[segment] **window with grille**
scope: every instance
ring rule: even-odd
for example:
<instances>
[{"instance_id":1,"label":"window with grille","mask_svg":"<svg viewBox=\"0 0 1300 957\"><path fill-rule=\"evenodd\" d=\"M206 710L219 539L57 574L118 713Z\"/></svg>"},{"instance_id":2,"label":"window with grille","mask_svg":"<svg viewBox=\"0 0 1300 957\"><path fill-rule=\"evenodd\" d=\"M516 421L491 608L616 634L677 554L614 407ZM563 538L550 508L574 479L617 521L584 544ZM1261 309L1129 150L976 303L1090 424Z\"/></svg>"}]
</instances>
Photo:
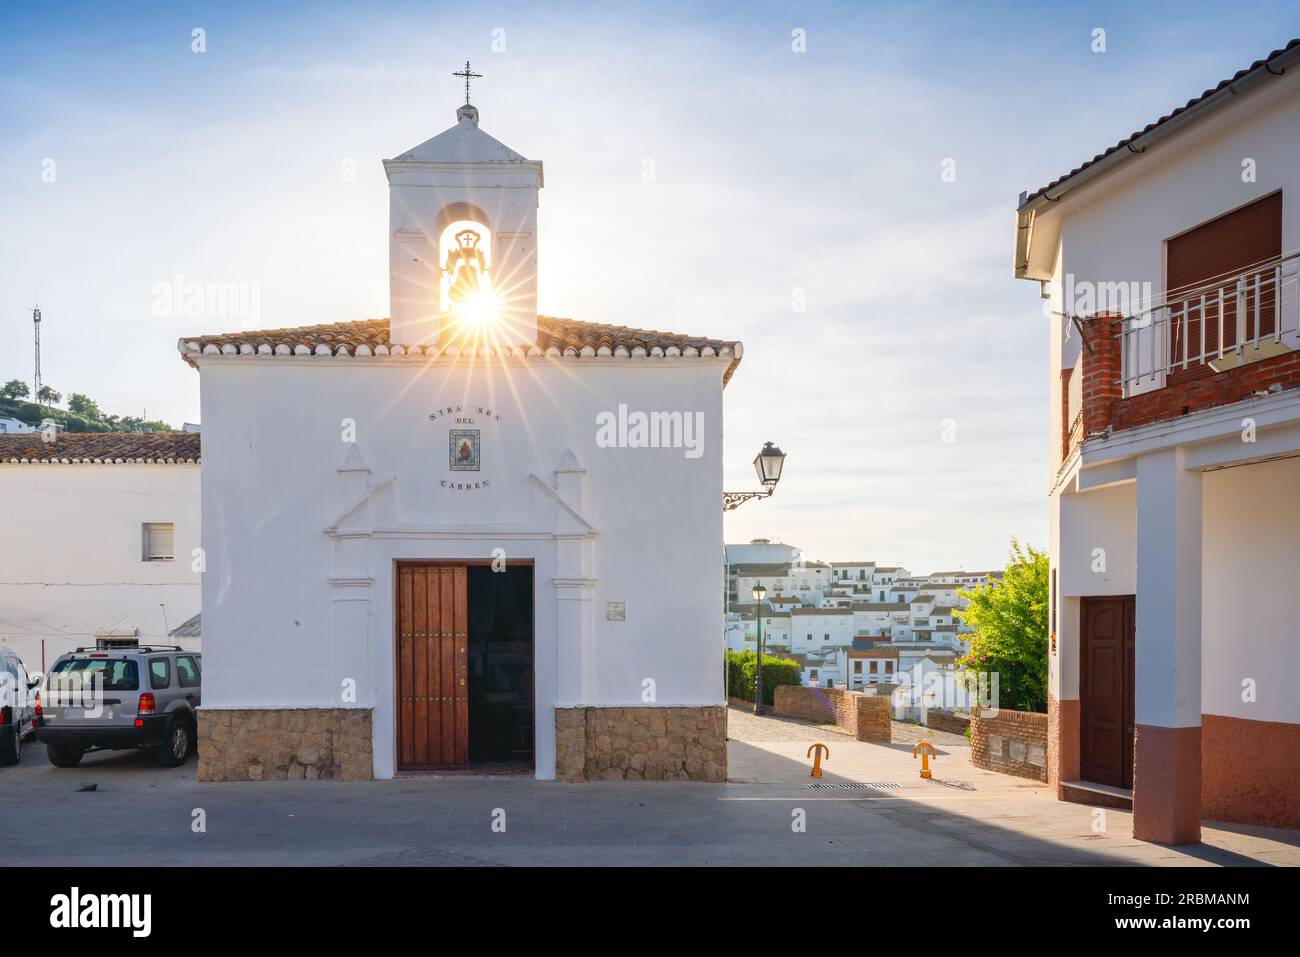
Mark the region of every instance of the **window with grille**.
<instances>
[{"instance_id":1,"label":"window with grille","mask_svg":"<svg viewBox=\"0 0 1300 957\"><path fill-rule=\"evenodd\" d=\"M174 557L174 529L172 523L144 523L142 527L142 561L171 561Z\"/></svg>"}]
</instances>

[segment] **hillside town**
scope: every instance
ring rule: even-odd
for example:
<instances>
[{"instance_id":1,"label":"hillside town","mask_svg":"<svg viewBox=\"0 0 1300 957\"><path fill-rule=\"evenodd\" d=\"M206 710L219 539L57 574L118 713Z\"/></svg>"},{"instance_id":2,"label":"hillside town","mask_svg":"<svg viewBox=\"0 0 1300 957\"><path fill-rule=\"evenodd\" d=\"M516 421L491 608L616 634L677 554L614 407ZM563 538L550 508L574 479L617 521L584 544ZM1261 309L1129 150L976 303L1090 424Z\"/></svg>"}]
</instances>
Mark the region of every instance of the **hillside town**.
<instances>
[{"instance_id":1,"label":"hillside town","mask_svg":"<svg viewBox=\"0 0 1300 957\"><path fill-rule=\"evenodd\" d=\"M747 544L725 546L726 616L724 630L728 650L755 651L761 627L764 653L793 660L801 665L803 686L860 690L883 685L896 685L904 673L916 687L933 671L953 671L956 660L969 651L971 630L955 613L969 603L963 592L1000 580L1003 571L939 571L919 575L905 567L868 561L806 561L797 547L758 538ZM764 590L761 602L754 599L755 588Z\"/></svg>"}]
</instances>

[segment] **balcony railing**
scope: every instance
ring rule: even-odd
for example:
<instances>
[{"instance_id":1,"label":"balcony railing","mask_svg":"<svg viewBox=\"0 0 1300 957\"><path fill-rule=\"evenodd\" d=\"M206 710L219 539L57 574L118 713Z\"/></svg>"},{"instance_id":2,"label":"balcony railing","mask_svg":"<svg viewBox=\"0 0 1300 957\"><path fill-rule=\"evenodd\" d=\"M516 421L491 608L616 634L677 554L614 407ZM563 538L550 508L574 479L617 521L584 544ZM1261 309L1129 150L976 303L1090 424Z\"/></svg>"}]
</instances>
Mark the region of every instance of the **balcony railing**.
<instances>
[{"instance_id":1,"label":"balcony railing","mask_svg":"<svg viewBox=\"0 0 1300 957\"><path fill-rule=\"evenodd\" d=\"M1292 254L1260 264L1250 270L1190 289L1181 289L1143 310L1133 312L1123 319L1120 361L1122 395L1126 397L1290 352L1300 347L1300 311L1297 307L1296 284L1300 254Z\"/></svg>"}]
</instances>

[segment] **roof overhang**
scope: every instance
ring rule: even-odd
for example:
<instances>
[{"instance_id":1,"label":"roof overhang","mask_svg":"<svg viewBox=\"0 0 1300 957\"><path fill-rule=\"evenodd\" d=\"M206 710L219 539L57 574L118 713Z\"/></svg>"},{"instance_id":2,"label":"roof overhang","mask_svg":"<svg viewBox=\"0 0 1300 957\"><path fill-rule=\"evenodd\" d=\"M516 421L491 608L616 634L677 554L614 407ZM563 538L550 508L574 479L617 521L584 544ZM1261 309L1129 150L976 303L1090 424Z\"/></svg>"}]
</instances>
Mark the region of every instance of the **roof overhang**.
<instances>
[{"instance_id":1,"label":"roof overhang","mask_svg":"<svg viewBox=\"0 0 1300 957\"><path fill-rule=\"evenodd\" d=\"M1181 109L1123 140L1110 150L1049 185L1033 193L1021 192L1017 208L1013 272L1015 279L1048 280L1051 276L1031 267L1031 259L1035 217L1040 211L1054 206L1071 193L1141 156L1148 148L1179 133L1222 107L1237 101L1238 97L1259 84L1284 73L1288 66L1300 60L1300 41L1294 41L1194 100Z\"/></svg>"}]
</instances>

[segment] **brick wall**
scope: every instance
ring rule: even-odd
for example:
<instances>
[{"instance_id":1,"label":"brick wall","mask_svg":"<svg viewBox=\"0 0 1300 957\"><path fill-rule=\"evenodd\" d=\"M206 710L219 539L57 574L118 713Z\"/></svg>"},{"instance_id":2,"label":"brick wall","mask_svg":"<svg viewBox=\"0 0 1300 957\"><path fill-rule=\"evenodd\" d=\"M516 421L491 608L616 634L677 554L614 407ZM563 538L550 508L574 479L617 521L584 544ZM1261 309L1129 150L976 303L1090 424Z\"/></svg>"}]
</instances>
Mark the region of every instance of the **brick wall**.
<instances>
[{"instance_id":1,"label":"brick wall","mask_svg":"<svg viewBox=\"0 0 1300 957\"><path fill-rule=\"evenodd\" d=\"M1085 346L1083 357L1083 432L1086 437L1109 430L1119 431L1166 420L1251 398L1255 392L1277 387L1286 390L1300 388L1300 352L1292 352L1126 398L1121 398L1120 379L1121 318L1104 314L1082 321Z\"/></svg>"},{"instance_id":2,"label":"brick wall","mask_svg":"<svg viewBox=\"0 0 1300 957\"><path fill-rule=\"evenodd\" d=\"M1122 319L1115 315L1105 314L1084 319L1081 324L1084 343L1082 369L1082 406L1083 432L1085 437L1105 431L1110 426L1113 406L1121 400L1121 335Z\"/></svg>"},{"instance_id":3,"label":"brick wall","mask_svg":"<svg viewBox=\"0 0 1300 957\"><path fill-rule=\"evenodd\" d=\"M969 726L971 720L969 715L961 715L946 711L934 709L928 709L925 713L925 725L930 728L957 734L964 734Z\"/></svg>"},{"instance_id":4,"label":"brick wall","mask_svg":"<svg viewBox=\"0 0 1300 957\"><path fill-rule=\"evenodd\" d=\"M973 765L984 769L1040 781L1046 783L1047 771L1048 715L1043 713L1020 712L1000 709L996 713L978 710L973 713L970 724L970 758Z\"/></svg>"},{"instance_id":5,"label":"brick wall","mask_svg":"<svg viewBox=\"0 0 1300 957\"><path fill-rule=\"evenodd\" d=\"M860 740L887 743L891 741L892 735L890 697L881 695L869 695L854 691L796 686L780 686L776 688L773 714L833 724Z\"/></svg>"},{"instance_id":6,"label":"brick wall","mask_svg":"<svg viewBox=\"0 0 1300 957\"><path fill-rule=\"evenodd\" d=\"M1069 413L1069 387L1073 372L1073 367L1064 369L1060 373L1060 420L1061 440L1060 457L1059 462L1063 463L1069 456L1071 449L1070 445L1071 433L1071 423Z\"/></svg>"}]
</instances>

